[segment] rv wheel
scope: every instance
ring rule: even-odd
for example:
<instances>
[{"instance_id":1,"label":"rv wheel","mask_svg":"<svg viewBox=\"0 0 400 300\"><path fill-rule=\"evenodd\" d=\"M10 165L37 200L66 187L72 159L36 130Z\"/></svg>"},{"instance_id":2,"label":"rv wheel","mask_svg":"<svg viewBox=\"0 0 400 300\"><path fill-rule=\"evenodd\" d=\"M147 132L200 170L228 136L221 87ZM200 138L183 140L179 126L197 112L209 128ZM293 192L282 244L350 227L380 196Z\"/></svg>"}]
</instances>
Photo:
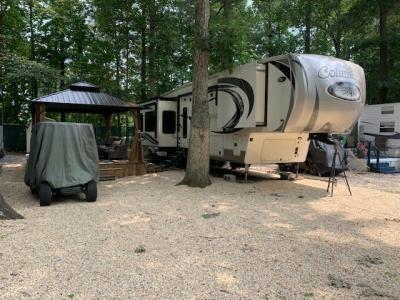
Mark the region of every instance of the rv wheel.
<instances>
[{"instance_id":1,"label":"rv wheel","mask_svg":"<svg viewBox=\"0 0 400 300\"><path fill-rule=\"evenodd\" d=\"M38 191L40 202L40 206L48 206L51 204L52 196L52 192L51 188L48 183L42 182L44 183L40 183Z\"/></svg>"},{"instance_id":2,"label":"rv wheel","mask_svg":"<svg viewBox=\"0 0 400 300\"><path fill-rule=\"evenodd\" d=\"M87 184L86 189L86 201L91 202L95 202L97 199L97 185L95 181L91 181Z\"/></svg>"}]
</instances>

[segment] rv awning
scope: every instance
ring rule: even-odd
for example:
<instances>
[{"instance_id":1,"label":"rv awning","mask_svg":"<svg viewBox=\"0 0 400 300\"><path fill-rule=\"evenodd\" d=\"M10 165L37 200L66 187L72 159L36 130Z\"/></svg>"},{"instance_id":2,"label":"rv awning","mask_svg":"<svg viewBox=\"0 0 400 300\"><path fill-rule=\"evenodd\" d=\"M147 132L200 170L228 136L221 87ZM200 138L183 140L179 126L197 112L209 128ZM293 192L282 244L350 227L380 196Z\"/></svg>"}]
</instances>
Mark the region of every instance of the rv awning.
<instances>
[{"instance_id":1,"label":"rv awning","mask_svg":"<svg viewBox=\"0 0 400 300\"><path fill-rule=\"evenodd\" d=\"M37 98L37 99L32 100L32 109L35 110L35 106L42 104L46 106L46 111L53 112L65 112L88 113L98 113L102 114L107 113L118 113L125 112L140 108L140 106L134 103L125 101L111 95L101 92L97 86L86 82L78 82L71 85L68 89L58 92Z\"/></svg>"}]
</instances>

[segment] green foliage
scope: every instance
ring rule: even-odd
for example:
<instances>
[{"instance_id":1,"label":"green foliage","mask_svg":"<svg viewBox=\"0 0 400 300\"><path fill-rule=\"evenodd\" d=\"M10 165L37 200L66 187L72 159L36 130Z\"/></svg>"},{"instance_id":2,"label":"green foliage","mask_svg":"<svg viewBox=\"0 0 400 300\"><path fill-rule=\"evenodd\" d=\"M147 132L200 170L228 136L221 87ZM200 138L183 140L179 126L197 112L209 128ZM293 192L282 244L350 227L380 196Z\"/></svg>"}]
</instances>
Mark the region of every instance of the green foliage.
<instances>
[{"instance_id":1,"label":"green foliage","mask_svg":"<svg viewBox=\"0 0 400 300\"><path fill-rule=\"evenodd\" d=\"M3 69L1 73L4 75L0 79L0 84L6 85L9 83L16 82L29 81L33 79L46 83L62 78L57 70L45 65L28 59L24 57L13 54L8 54L0 57L0 64Z\"/></svg>"},{"instance_id":2,"label":"green foliage","mask_svg":"<svg viewBox=\"0 0 400 300\"><path fill-rule=\"evenodd\" d=\"M5 122L24 123L30 119L29 102L35 95L41 95L64 88L76 80L85 80L98 85L105 91L127 100L139 102L165 92L191 80L194 14L193 1L174 0L1 0L0 5L0 89L5 111ZM252 0L211 0L210 37L210 73L228 69L255 59L292 52L300 53L305 51L306 24L310 25L310 53L330 55L354 61L365 69L367 82L367 103L377 103L381 100L380 91L384 88L388 90L385 102L395 102L400 100L400 3L395 0ZM381 38L379 30L380 8L383 2L387 9L386 39ZM383 45L387 45L387 74L382 74L380 51Z\"/></svg>"}]
</instances>

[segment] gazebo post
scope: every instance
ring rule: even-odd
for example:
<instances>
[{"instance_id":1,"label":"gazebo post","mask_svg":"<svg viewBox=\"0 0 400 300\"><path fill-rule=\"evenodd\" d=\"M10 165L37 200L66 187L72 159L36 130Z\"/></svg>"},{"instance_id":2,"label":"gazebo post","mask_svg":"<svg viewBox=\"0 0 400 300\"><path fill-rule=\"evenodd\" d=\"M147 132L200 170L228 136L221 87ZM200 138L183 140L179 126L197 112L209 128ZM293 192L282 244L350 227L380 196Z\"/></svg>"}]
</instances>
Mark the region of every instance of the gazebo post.
<instances>
[{"instance_id":1,"label":"gazebo post","mask_svg":"<svg viewBox=\"0 0 400 300\"><path fill-rule=\"evenodd\" d=\"M112 114L110 113L105 113L104 118L105 116L105 133L104 142L105 144L109 144L111 141L111 118Z\"/></svg>"},{"instance_id":2,"label":"gazebo post","mask_svg":"<svg viewBox=\"0 0 400 300\"><path fill-rule=\"evenodd\" d=\"M34 109L33 124L33 125L40 122L43 122L45 118L46 109L46 105L44 104L35 104Z\"/></svg>"},{"instance_id":3,"label":"gazebo post","mask_svg":"<svg viewBox=\"0 0 400 300\"><path fill-rule=\"evenodd\" d=\"M140 135L141 130L141 126L139 114L139 109L136 108L131 110L133 117L134 124L135 130L135 139L131 151L129 161L130 166L128 174L129 176L136 175L142 175L147 173L145 165L144 160L141 142Z\"/></svg>"}]
</instances>

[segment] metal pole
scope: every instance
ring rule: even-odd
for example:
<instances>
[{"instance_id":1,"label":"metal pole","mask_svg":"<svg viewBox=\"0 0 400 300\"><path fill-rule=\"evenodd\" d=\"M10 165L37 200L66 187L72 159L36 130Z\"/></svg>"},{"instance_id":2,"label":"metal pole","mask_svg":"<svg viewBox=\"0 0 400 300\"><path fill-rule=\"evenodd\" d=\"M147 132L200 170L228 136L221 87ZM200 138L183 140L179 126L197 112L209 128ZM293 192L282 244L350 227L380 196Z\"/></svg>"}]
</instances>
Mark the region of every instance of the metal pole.
<instances>
[{"instance_id":1,"label":"metal pole","mask_svg":"<svg viewBox=\"0 0 400 300\"><path fill-rule=\"evenodd\" d=\"M350 194L351 197L352 195L352 194L349 183L347 177L344 165L343 166L343 162L340 156L341 155L338 155L341 166L343 170L343 173L346 183L347 186Z\"/></svg>"},{"instance_id":2,"label":"metal pole","mask_svg":"<svg viewBox=\"0 0 400 300\"><path fill-rule=\"evenodd\" d=\"M331 193L331 197L333 197L334 187L335 183L336 169L335 171L336 165L336 159L338 152L337 154L337 149L335 145L335 151L333 161L333 166L332 170L333 174L332 182Z\"/></svg>"}]
</instances>

